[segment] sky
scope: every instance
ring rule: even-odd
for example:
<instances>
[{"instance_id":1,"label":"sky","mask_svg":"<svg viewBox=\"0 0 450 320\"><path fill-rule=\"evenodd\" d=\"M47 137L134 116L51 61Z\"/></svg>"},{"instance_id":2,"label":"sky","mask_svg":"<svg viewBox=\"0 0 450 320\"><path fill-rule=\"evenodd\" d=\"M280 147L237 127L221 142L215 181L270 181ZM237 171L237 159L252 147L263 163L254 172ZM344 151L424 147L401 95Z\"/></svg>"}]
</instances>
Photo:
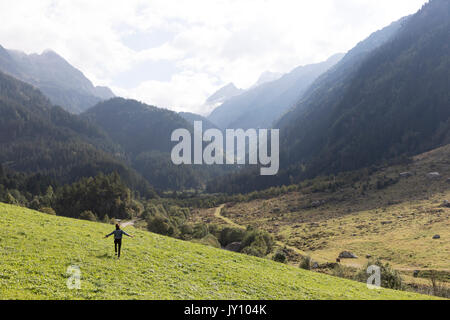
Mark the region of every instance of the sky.
<instances>
[{"instance_id":1,"label":"sky","mask_svg":"<svg viewBox=\"0 0 450 320\"><path fill-rule=\"evenodd\" d=\"M373 32L406 15L415 13L427 0L191 0L187 1L179 0L58 0L0 0L0 45L8 49L15 49L30 53L40 53L47 49L52 49L81 71L96 85L107 85L118 95L176 111L189 111L205 115L212 110L205 109L204 101L219 88L231 82L240 88L250 88L264 71L286 73L298 66L323 61L335 53L345 53Z\"/></svg>"}]
</instances>

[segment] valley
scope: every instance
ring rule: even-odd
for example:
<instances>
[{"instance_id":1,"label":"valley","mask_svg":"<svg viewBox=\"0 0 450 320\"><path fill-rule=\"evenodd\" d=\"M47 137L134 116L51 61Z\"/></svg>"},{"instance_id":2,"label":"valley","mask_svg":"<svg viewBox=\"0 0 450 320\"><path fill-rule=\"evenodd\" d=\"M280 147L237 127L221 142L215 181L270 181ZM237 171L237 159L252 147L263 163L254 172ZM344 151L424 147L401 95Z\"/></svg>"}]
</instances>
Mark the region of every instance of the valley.
<instances>
[{"instance_id":1,"label":"valley","mask_svg":"<svg viewBox=\"0 0 450 320\"><path fill-rule=\"evenodd\" d=\"M386 289L369 290L365 284L311 272L272 261L248 256L157 235L128 226L126 231L134 235L135 239L126 239L123 249L123 257L119 260L114 256L112 241L102 237L111 231L112 225L54 216L10 205L0 204L0 217L2 224L0 237L0 299L216 299L424 299L429 299L433 297ZM66 285L71 275L66 268L76 265L81 273L80 290L70 290Z\"/></svg>"},{"instance_id":2,"label":"valley","mask_svg":"<svg viewBox=\"0 0 450 320\"><path fill-rule=\"evenodd\" d=\"M202 299L206 300L421 299L450 298L450 0L428 0L414 10L401 10L390 18L369 26L360 33L333 30L352 40L335 39L339 45L311 39L318 47L307 54L297 49L302 43L301 31L276 49L276 34L260 48L252 33L267 36L260 28L233 28L228 24L205 33L185 34L182 24L162 36L161 46L144 48L143 43L160 34L158 29L139 40L139 30L110 30L108 38L96 33L90 46L81 46L70 34L57 42L25 41L26 37L0 44L0 299ZM123 257L115 256L111 242L103 239L105 234L121 227L137 237L124 240ZM67 270L80 270L82 287L73 291L67 283L73 279ZM378 271L379 291L368 287L368 270ZM110 88L93 84L75 65L83 69L98 84L106 84L122 96L116 96ZM41 45L55 45L69 60L50 49L42 51ZM110 43L105 56L100 39ZM109 61L117 50L119 56Z\"/></svg>"},{"instance_id":3,"label":"valley","mask_svg":"<svg viewBox=\"0 0 450 320\"><path fill-rule=\"evenodd\" d=\"M335 263L341 251L350 251L359 258L353 259L341 259L340 265L361 269L370 259L376 257L391 264L396 270L400 271L407 282L414 283L423 283L420 274L425 276L433 271L439 273L442 281L450 283L450 208L446 203L450 197L450 145L414 157L409 163L374 169L351 172L331 177L323 177L303 182L296 191L266 199L227 203L216 209L197 210L192 220L226 225L243 228L250 226L267 231L274 236L280 248L288 247L288 263L298 266L301 256L309 256L320 264ZM432 178L427 175L431 172L438 172L440 176ZM419 272L419 278L413 278L414 271ZM440 239L432 239L436 235L440 235Z\"/></svg>"}]
</instances>

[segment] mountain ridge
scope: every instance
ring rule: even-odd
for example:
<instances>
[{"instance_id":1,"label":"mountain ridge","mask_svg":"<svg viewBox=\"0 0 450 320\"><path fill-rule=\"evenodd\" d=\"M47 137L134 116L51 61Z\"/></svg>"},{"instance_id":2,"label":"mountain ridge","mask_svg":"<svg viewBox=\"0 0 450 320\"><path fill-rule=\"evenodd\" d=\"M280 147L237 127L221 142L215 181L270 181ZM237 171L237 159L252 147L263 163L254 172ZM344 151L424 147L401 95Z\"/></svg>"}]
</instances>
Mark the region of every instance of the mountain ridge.
<instances>
[{"instance_id":1,"label":"mountain ridge","mask_svg":"<svg viewBox=\"0 0 450 320\"><path fill-rule=\"evenodd\" d=\"M101 172L107 174L117 171L128 185L143 190L149 187L142 178L119 158L112 155L121 151L101 129L68 112L57 106L53 106L48 99L36 88L9 75L0 72L0 124L0 164L13 171L28 174L41 174L51 177L61 183L71 183L83 177L95 175Z\"/></svg>"},{"instance_id":2,"label":"mountain ridge","mask_svg":"<svg viewBox=\"0 0 450 320\"><path fill-rule=\"evenodd\" d=\"M450 116L447 106L450 100L447 94L450 90L448 76L450 51L444 39L450 35L450 26L449 22L450 8L449 2L441 0L432 0L414 15L402 19L387 28L397 28L391 38L386 38L363 58L358 66L344 78L340 77L337 83L345 84L341 88L334 86L335 93L329 94L330 88L322 83L316 84L316 90L299 103L296 108L280 121L285 123L283 141L285 148L285 163L310 162L310 174L337 172L341 170L352 170L388 158L392 158L407 154L411 155L435 148L449 141L448 134L450 127L447 122ZM348 62L344 60L342 67Z\"/></svg>"},{"instance_id":3,"label":"mountain ridge","mask_svg":"<svg viewBox=\"0 0 450 320\"><path fill-rule=\"evenodd\" d=\"M66 110L73 113L79 113L94 105L102 100L108 99L114 97L114 93L108 87L94 86L90 80L86 78L82 72L74 67L62 57L52 50L46 50L39 54L34 53L29 54L16 50L8 50L0 46L0 70L20 80L35 86L51 100L53 104L61 106Z\"/></svg>"},{"instance_id":4,"label":"mountain ridge","mask_svg":"<svg viewBox=\"0 0 450 320\"><path fill-rule=\"evenodd\" d=\"M273 123L287 110L297 101L309 86L317 77L335 64L342 56L340 53L331 57L326 61L321 63L297 67L287 74L283 75L280 79L262 84L228 100L214 110L208 117L209 120L223 128L241 128L245 129L252 128L271 128Z\"/></svg>"}]
</instances>

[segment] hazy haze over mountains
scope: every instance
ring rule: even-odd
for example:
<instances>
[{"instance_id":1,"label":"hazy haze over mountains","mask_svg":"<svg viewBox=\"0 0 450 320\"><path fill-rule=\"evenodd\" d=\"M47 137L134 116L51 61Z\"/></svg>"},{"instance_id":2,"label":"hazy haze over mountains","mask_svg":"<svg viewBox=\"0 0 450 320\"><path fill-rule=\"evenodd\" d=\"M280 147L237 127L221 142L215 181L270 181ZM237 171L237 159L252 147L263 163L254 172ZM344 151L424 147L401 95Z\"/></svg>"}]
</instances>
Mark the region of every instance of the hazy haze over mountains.
<instances>
[{"instance_id":1,"label":"hazy haze over mountains","mask_svg":"<svg viewBox=\"0 0 450 320\"><path fill-rule=\"evenodd\" d=\"M283 74L274 72L267 71L263 73L260 76L257 81L251 88L254 88L259 86L265 83L270 82L277 80L283 76Z\"/></svg>"},{"instance_id":2,"label":"hazy haze over mountains","mask_svg":"<svg viewBox=\"0 0 450 320\"><path fill-rule=\"evenodd\" d=\"M420 153L450 142L449 76L450 64L450 0L432 0L416 14L405 18L374 34L350 52L337 67L320 79L304 99L279 124L283 125L284 147L287 162L310 162L311 174L336 172L360 168L381 160Z\"/></svg>"},{"instance_id":3,"label":"hazy haze over mountains","mask_svg":"<svg viewBox=\"0 0 450 320\"><path fill-rule=\"evenodd\" d=\"M280 171L277 177L260 177L251 170L229 179L221 178L222 189L217 181L211 184L213 191L233 189L235 193L262 189L278 184L288 184L321 175L334 174L393 161L406 161L407 157L450 143L450 84L449 80L450 60L450 2L446 0L432 0L415 14L401 19L374 33L355 47L336 65L317 79L292 109L284 115L276 125L280 130Z\"/></svg>"},{"instance_id":4,"label":"hazy haze over mountains","mask_svg":"<svg viewBox=\"0 0 450 320\"><path fill-rule=\"evenodd\" d=\"M206 100L202 109L204 110L203 114L208 115L216 108L226 101L237 95L242 94L245 90L237 88L233 83L230 83L225 86L221 88L214 93Z\"/></svg>"},{"instance_id":5,"label":"hazy haze over mountains","mask_svg":"<svg viewBox=\"0 0 450 320\"><path fill-rule=\"evenodd\" d=\"M324 62L316 64L298 67L274 81L266 82L256 87L250 89L239 95L227 100L213 111L208 117L208 119L222 128L271 128L273 124L281 115L295 104L305 91L313 82L319 76L330 68L342 58L343 54L336 54Z\"/></svg>"},{"instance_id":6,"label":"hazy haze over mountains","mask_svg":"<svg viewBox=\"0 0 450 320\"><path fill-rule=\"evenodd\" d=\"M192 125L194 125L194 121L202 121L203 129L204 130L210 129L213 128L218 128L218 126L213 123L206 118L200 115L192 113L184 112L180 112L179 115L189 122Z\"/></svg>"},{"instance_id":7,"label":"hazy haze over mountains","mask_svg":"<svg viewBox=\"0 0 450 320\"><path fill-rule=\"evenodd\" d=\"M214 92L232 81L238 88L250 88L264 71L285 73L300 65L317 63L338 52L346 52L371 33L406 15L416 12L426 0L380 0L376 1L334 0L312 1L285 0L281 6L279 0L253 1L227 1L205 0L185 1L171 0L112 2L107 0L85 1L64 1L44 0L38 1L17 0L0 2L0 20L5 27L0 29L0 44L7 48L17 49L27 53L38 52L50 48L62 56L95 83L109 86L116 95L134 99L153 105L177 111L191 112L204 115L202 109L204 101Z\"/></svg>"},{"instance_id":8,"label":"hazy haze over mountains","mask_svg":"<svg viewBox=\"0 0 450 320\"><path fill-rule=\"evenodd\" d=\"M357 168L375 161L424 150L448 140L447 110L441 105L448 100L448 80L445 76L448 38L448 8L445 0L432 0L419 14L398 21L366 38L346 54L335 54L323 62L300 66L281 76L275 72L265 72L260 77L257 86L244 91L231 83L215 92L203 105L203 112L219 105L207 118L190 112L177 113L133 100L121 98L107 99L114 94L106 87L95 87L83 74L50 49L38 55L0 48L0 69L38 88L55 103L75 113L83 110L81 120L58 111L51 113L62 121L61 127L86 126L86 119L104 138L89 139L92 148L98 148L109 157L135 169L158 187L178 189L202 186L210 173L198 175L191 170L179 171L170 166L170 133L175 129L184 127L191 128L194 120L205 121L205 128L280 128L282 161L279 179L284 184L304 176ZM10 107L8 127L28 125L27 117L15 119ZM262 70L279 70L268 63ZM425 92L423 83L431 84ZM370 121L376 121L377 127L372 127ZM222 83L217 77L212 83ZM422 87L415 79L422 79ZM425 123L419 123L418 119L425 119ZM259 183L258 188L267 186ZM408 108L408 114L401 108ZM177 92L169 92L176 97Z\"/></svg>"}]
</instances>

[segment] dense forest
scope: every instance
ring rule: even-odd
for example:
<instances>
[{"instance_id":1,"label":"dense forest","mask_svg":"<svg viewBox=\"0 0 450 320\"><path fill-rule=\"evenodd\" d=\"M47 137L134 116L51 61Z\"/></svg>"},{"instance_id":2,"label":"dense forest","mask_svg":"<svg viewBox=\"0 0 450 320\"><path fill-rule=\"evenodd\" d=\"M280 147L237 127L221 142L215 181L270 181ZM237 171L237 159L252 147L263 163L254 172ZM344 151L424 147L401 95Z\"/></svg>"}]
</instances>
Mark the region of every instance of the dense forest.
<instances>
[{"instance_id":1,"label":"dense forest","mask_svg":"<svg viewBox=\"0 0 450 320\"><path fill-rule=\"evenodd\" d=\"M450 110L448 105L450 88L449 76L450 62L450 50L449 46L450 32L450 2L440 0L433 0L418 13L404 21L401 28L392 38L369 54L357 70L347 82L344 89L332 104L317 102L314 98L301 102L290 116L291 120L284 129L282 150L287 150L283 160L286 165L302 162L307 162L306 172L299 176L311 176L322 173L333 173L345 170L351 170L370 165L381 160L420 153L450 142L449 122ZM318 88L323 92L329 88Z\"/></svg>"},{"instance_id":2,"label":"dense forest","mask_svg":"<svg viewBox=\"0 0 450 320\"><path fill-rule=\"evenodd\" d=\"M111 155L119 151L118 147L114 145L104 132L75 115L70 114L59 107L51 105L49 101L35 88L4 74L0 73L0 112L2 116L0 120L0 163L8 169L26 173L41 173L61 183L71 183L82 177L89 177L101 172L108 174L116 171L130 187L145 193L151 189L149 183L117 157Z\"/></svg>"},{"instance_id":3,"label":"dense forest","mask_svg":"<svg viewBox=\"0 0 450 320\"><path fill-rule=\"evenodd\" d=\"M87 120L92 124L103 129L118 147L124 150L124 156L130 165L144 176L152 186L162 190L202 189L208 180L223 174L232 169L221 166L208 166L174 165L171 160L170 153L175 143L171 143L171 135L174 130L181 128L187 129L193 137L193 124L174 112L147 105L134 100L119 98L114 98L98 104L81 115L83 119ZM205 131L208 125L205 124Z\"/></svg>"},{"instance_id":4,"label":"dense forest","mask_svg":"<svg viewBox=\"0 0 450 320\"><path fill-rule=\"evenodd\" d=\"M135 204L136 195L122 181L119 175L115 172L108 175L101 173L93 177L83 178L71 184L63 185L45 175L37 174L28 175L23 173L11 173L0 166L0 202L23 206L42 211L46 213L91 220L109 221L109 217L118 219L129 218L136 214L140 213ZM154 193L152 197L158 197Z\"/></svg>"},{"instance_id":5,"label":"dense forest","mask_svg":"<svg viewBox=\"0 0 450 320\"><path fill-rule=\"evenodd\" d=\"M92 219L105 219L107 214L120 218L129 217L133 209L131 197L133 189L137 195L152 198L157 196L146 180L119 160L114 158L108 153L119 151L102 131L76 116L70 114L58 107L52 106L40 92L31 86L4 74L0 73L0 157L0 202L24 206L49 213L79 218L88 215Z\"/></svg>"}]
</instances>

